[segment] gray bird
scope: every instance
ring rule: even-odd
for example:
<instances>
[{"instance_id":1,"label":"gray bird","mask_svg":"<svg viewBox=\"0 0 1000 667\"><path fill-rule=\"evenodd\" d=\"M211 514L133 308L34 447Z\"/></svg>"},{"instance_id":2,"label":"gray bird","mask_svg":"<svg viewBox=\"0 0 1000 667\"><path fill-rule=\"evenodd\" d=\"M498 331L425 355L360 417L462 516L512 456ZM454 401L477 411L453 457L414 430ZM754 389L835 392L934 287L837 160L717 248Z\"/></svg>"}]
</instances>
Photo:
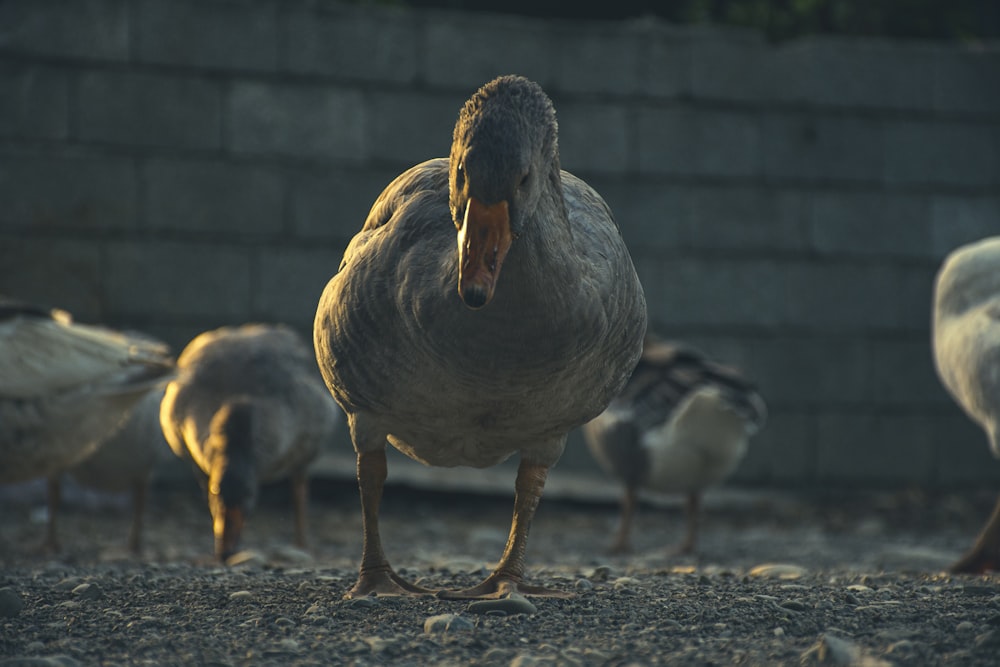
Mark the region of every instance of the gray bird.
<instances>
[{"instance_id":1,"label":"gray bird","mask_svg":"<svg viewBox=\"0 0 1000 667\"><path fill-rule=\"evenodd\" d=\"M177 360L178 376L168 384L161 404L160 419L165 438L176 455L192 462L205 490L213 522L216 556L224 562L238 550L245 520L255 505L260 484L287 478L291 479L295 517L295 539L298 546L306 546L307 470L324 445L332 440L341 414L318 375L312 352L298 334L285 325L249 324L236 327L225 327L200 334L187 345Z\"/></svg>"},{"instance_id":2,"label":"gray bird","mask_svg":"<svg viewBox=\"0 0 1000 667\"><path fill-rule=\"evenodd\" d=\"M41 477L49 478L50 521L44 546L47 550L59 550L55 528L53 500L58 501L58 488L53 492L51 481L88 457L122 425L131 409L148 393L164 383L174 369L168 347L146 337L75 322L68 312L4 298L0 300L0 483L22 482Z\"/></svg>"},{"instance_id":3,"label":"gray bird","mask_svg":"<svg viewBox=\"0 0 1000 667\"><path fill-rule=\"evenodd\" d=\"M1000 236L994 236L958 248L946 257L936 277L934 290L932 342L936 369L945 388L967 415L985 431L993 455L1000 459ZM955 573L978 573L1000 569L1000 497L996 506L973 547L949 568Z\"/></svg>"},{"instance_id":4,"label":"gray bird","mask_svg":"<svg viewBox=\"0 0 1000 667\"><path fill-rule=\"evenodd\" d=\"M712 361L690 346L656 339L647 335L642 356L626 387L601 415L584 426L584 436L592 453L604 470L622 482L624 489L619 527L611 547L613 554L629 551L629 534L640 490L686 494L687 531L677 552L690 553L696 549L700 517L700 498L705 489L726 479L737 467L745 455L750 437L763 426L767 415L764 400L753 384L734 369Z\"/></svg>"},{"instance_id":5,"label":"gray bird","mask_svg":"<svg viewBox=\"0 0 1000 667\"><path fill-rule=\"evenodd\" d=\"M540 86L520 76L504 76L487 83L466 102L455 125L450 156L418 164L397 177L376 200L363 227L347 247L339 270L324 289L316 314L314 337L318 363L331 392L346 412L356 452L364 531L364 547L358 580L346 596L427 594L433 592L405 580L392 569L383 551L378 524L379 506L386 474L386 442L426 465L488 467L519 453L513 517L506 547L494 571L480 584L464 590L438 592L445 598L491 598L510 594L557 595L561 593L524 583L524 557L528 532L550 468L560 458L569 431L600 413L624 384L639 356L647 318L644 298L634 267L608 206L592 187L560 168L555 110Z\"/></svg>"}]
</instances>

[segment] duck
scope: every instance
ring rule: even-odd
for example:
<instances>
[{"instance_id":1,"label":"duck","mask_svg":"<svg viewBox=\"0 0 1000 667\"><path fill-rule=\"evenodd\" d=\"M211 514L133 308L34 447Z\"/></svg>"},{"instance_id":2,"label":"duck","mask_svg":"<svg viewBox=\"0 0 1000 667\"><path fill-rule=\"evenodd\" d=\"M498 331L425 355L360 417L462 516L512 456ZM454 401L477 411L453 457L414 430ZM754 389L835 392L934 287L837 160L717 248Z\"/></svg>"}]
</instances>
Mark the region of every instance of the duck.
<instances>
[{"instance_id":1,"label":"duck","mask_svg":"<svg viewBox=\"0 0 1000 667\"><path fill-rule=\"evenodd\" d=\"M955 248L944 259L935 277L931 336L935 369L944 388L969 418L983 429L993 456L1000 459L1000 235L984 238ZM976 574L1000 570L1000 497L974 544L948 569L955 574Z\"/></svg>"},{"instance_id":2,"label":"duck","mask_svg":"<svg viewBox=\"0 0 1000 667\"><path fill-rule=\"evenodd\" d=\"M639 363L624 389L598 417L583 426L585 443L601 468L623 485L620 518L610 549L614 555L630 552L630 531L640 491L685 494L686 526L685 539L672 551L678 554L692 554L697 550L701 499L706 488L721 482L733 473L745 456L751 437L763 427L767 417L767 409L762 394L739 370L712 360L699 350L682 342L666 340L647 333Z\"/></svg>"},{"instance_id":3,"label":"duck","mask_svg":"<svg viewBox=\"0 0 1000 667\"><path fill-rule=\"evenodd\" d=\"M287 324L254 322L203 331L188 343L177 359L177 376L167 384L160 406L159 418L164 437L176 457L189 461L206 495L213 524L214 556L225 564L239 552L244 523L255 506L261 484L288 479L291 487L295 522L295 544L304 549L307 545L306 514L308 499L308 467L333 438L342 414L324 385L315 366L314 355L303 337Z\"/></svg>"},{"instance_id":4,"label":"duck","mask_svg":"<svg viewBox=\"0 0 1000 667\"><path fill-rule=\"evenodd\" d=\"M70 469L94 453L102 442L120 427L129 412L146 394L165 383L173 372L174 363L167 347L146 337L132 335L101 326L78 323L64 310L4 297L0 301L0 483L15 483L54 476Z\"/></svg>"},{"instance_id":5,"label":"duck","mask_svg":"<svg viewBox=\"0 0 1000 667\"><path fill-rule=\"evenodd\" d=\"M349 242L338 270L322 291L314 324L314 349L327 386L345 413L356 454L364 539L358 580L344 596L433 595L447 599L494 599L515 596L566 596L565 592L525 582L525 555L528 533L550 470L562 455L569 431L599 414L624 385L639 357L647 320L645 298L630 255L607 202L586 182L561 168L555 107L540 85L518 74L500 76L475 91L458 112L449 157L426 160L399 174L377 197L361 230ZM386 444L428 466L488 468L518 454L513 515L505 548L492 573L470 588L433 590L406 580L393 569L383 550L378 520L387 471Z\"/></svg>"},{"instance_id":6,"label":"duck","mask_svg":"<svg viewBox=\"0 0 1000 667\"><path fill-rule=\"evenodd\" d=\"M170 449L163 435L159 417L160 405L166 387L162 384L147 392L129 412L121 426L101 440L95 452L67 471L72 480L83 487L116 494L127 493L131 496L132 519L127 542L128 550L135 555L141 554L143 547L143 522L151 479L155 469L169 459ZM56 545L56 519L61 502L62 474L49 478L49 542Z\"/></svg>"}]
</instances>

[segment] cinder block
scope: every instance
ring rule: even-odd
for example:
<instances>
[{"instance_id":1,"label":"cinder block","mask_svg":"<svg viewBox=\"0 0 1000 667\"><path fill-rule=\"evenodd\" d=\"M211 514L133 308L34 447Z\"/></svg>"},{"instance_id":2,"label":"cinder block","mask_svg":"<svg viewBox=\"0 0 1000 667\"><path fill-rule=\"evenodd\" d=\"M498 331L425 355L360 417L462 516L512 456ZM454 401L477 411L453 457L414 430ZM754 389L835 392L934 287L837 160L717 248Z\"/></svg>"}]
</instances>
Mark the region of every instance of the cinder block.
<instances>
[{"instance_id":1,"label":"cinder block","mask_svg":"<svg viewBox=\"0 0 1000 667\"><path fill-rule=\"evenodd\" d=\"M68 132L68 83L66 74L61 70L47 67L5 62L0 64L0 136L15 138L35 138L64 140Z\"/></svg>"},{"instance_id":2,"label":"cinder block","mask_svg":"<svg viewBox=\"0 0 1000 667\"><path fill-rule=\"evenodd\" d=\"M637 120L636 140L637 158L634 162L641 173L693 176L744 177L758 175L761 170L761 145L759 128L755 115L750 113L692 108L637 106L636 112Z\"/></svg>"},{"instance_id":3,"label":"cinder block","mask_svg":"<svg viewBox=\"0 0 1000 667\"><path fill-rule=\"evenodd\" d=\"M366 109L362 95L357 90L328 86L241 82L233 85L228 100L228 146L237 153L281 155L299 159L320 159L356 164L364 161L369 157L365 140Z\"/></svg>"},{"instance_id":4,"label":"cinder block","mask_svg":"<svg viewBox=\"0 0 1000 667\"><path fill-rule=\"evenodd\" d=\"M556 46L554 52L553 88L568 93L603 95L627 95L639 92L639 64L642 56L643 46L642 34L630 28L629 24L618 22L596 22L569 21L554 24L552 37Z\"/></svg>"},{"instance_id":5,"label":"cinder block","mask_svg":"<svg viewBox=\"0 0 1000 667\"><path fill-rule=\"evenodd\" d=\"M311 333L312 325L321 294L327 283L337 272L342 255L338 249L318 247L306 248L284 246L279 248L268 248L258 251L255 274L255 288L252 294L252 312L256 319L285 322Z\"/></svg>"},{"instance_id":6,"label":"cinder block","mask_svg":"<svg viewBox=\"0 0 1000 667\"><path fill-rule=\"evenodd\" d=\"M101 322L104 312L101 294L101 256L99 242L94 239L67 239L27 236L22 233L2 233L0 237L0 294L10 297L69 311L76 320L87 322Z\"/></svg>"},{"instance_id":7,"label":"cinder block","mask_svg":"<svg viewBox=\"0 0 1000 667\"><path fill-rule=\"evenodd\" d=\"M367 7L362 9L344 4L335 4L322 8L294 8L287 21L287 59L286 66L291 72L328 75L340 78L403 84L413 82L418 72L419 38L418 15L397 7L387 8Z\"/></svg>"},{"instance_id":8,"label":"cinder block","mask_svg":"<svg viewBox=\"0 0 1000 667\"><path fill-rule=\"evenodd\" d=\"M818 332L857 335L884 330L896 330L915 327L911 310L914 291L909 282L915 276L904 267L875 261L871 263L843 262L797 262L787 262L783 267L780 294L784 302L783 324ZM926 315L920 319L920 328L926 326ZM921 285L920 298L926 298Z\"/></svg>"},{"instance_id":9,"label":"cinder block","mask_svg":"<svg viewBox=\"0 0 1000 667\"><path fill-rule=\"evenodd\" d=\"M675 98L689 95L691 91L692 53L690 44L691 38L690 30L655 19L648 19L635 27L643 44L642 56L638 64L638 89L642 94L661 98Z\"/></svg>"},{"instance_id":10,"label":"cinder block","mask_svg":"<svg viewBox=\"0 0 1000 667\"><path fill-rule=\"evenodd\" d=\"M145 187L144 216L147 228L205 236L214 235L232 240L257 236L277 236L283 233L285 188L283 175L271 167L242 163L215 161L161 159L150 161L143 165Z\"/></svg>"},{"instance_id":11,"label":"cinder block","mask_svg":"<svg viewBox=\"0 0 1000 667\"><path fill-rule=\"evenodd\" d=\"M816 428L816 418L813 413L783 410L769 412L768 420L763 429L752 437L746 457L732 477L732 483L761 485L770 483L786 487L796 487L805 488L814 482L816 474L815 448Z\"/></svg>"},{"instance_id":12,"label":"cinder block","mask_svg":"<svg viewBox=\"0 0 1000 667\"><path fill-rule=\"evenodd\" d=\"M939 409L952 402L939 380L935 370L930 333L926 331L923 335L912 337L895 337L891 339L874 339L869 341L871 363L870 368L871 405L883 407Z\"/></svg>"},{"instance_id":13,"label":"cinder block","mask_svg":"<svg viewBox=\"0 0 1000 667\"><path fill-rule=\"evenodd\" d=\"M885 125L885 181L892 185L931 185L973 187L997 186L1000 181L1000 125L956 122L899 120Z\"/></svg>"},{"instance_id":14,"label":"cinder block","mask_svg":"<svg viewBox=\"0 0 1000 667\"><path fill-rule=\"evenodd\" d=\"M75 232L134 228L136 224L137 200L137 182L133 160L114 157L86 157L9 153L0 155L0 201L4 202L0 215L0 228L28 230L61 230Z\"/></svg>"},{"instance_id":15,"label":"cinder block","mask_svg":"<svg viewBox=\"0 0 1000 667\"><path fill-rule=\"evenodd\" d=\"M629 120L627 108L619 104L568 104L561 105L558 110L560 156L563 168L571 171L620 173L629 171Z\"/></svg>"},{"instance_id":16,"label":"cinder block","mask_svg":"<svg viewBox=\"0 0 1000 667\"><path fill-rule=\"evenodd\" d=\"M460 90L466 98L482 85L500 75L519 74L534 80L544 87L552 80L553 38L547 23L517 17L461 12L422 11L422 57L419 78L431 85Z\"/></svg>"},{"instance_id":17,"label":"cinder block","mask_svg":"<svg viewBox=\"0 0 1000 667\"><path fill-rule=\"evenodd\" d=\"M43 2L36 0L6 0L0 3L0 50L18 53L51 57L127 61L129 54L129 0L50 0Z\"/></svg>"},{"instance_id":18,"label":"cinder block","mask_svg":"<svg viewBox=\"0 0 1000 667\"><path fill-rule=\"evenodd\" d=\"M670 327L701 326L733 326L750 328L772 326L780 319L780 297L783 274L775 262L758 260L696 259L673 257L662 257L658 259L635 257L636 268L646 294L649 313L652 318Z\"/></svg>"},{"instance_id":19,"label":"cinder block","mask_svg":"<svg viewBox=\"0 0 1000 667\"><path fill-rule=\"evenodd\" d=\"M925 258L932 255L931 226L931 200L923 195L841 191L818 191L812 195L808 227L810 247L823 256L849 256L853 255Z\"/></svg>"},{"instance_id":20,"label":"cinder block","mask_svg":"<svg viewBox=\"0 0 1000 667\"><path fill-rule=\"evenodd\" d=\"M807 246L804 220L808 202L808 195L792 190L784 191L744 186L725 186L707 187L691 186L690 190L692 202L691 247L706 250L752 251L764 253L803 252Z\"/></svg>"},{"instance_id":21,"label":"cinder block","mask_svg":"<svg viewBox=\"0 0 1000 667\"><path fill-rule=\"evenodd\" d=\"M933 256L940 261L950 252L960 246L986 237L1000 233L1000 196L969 196L938 194L933 196L931 207L932 226L931 231Z\"/></svg>"},{"instance_id":22,"label":"cinder block","mask_svg":"<svg viewBox=\"0 0 1000 667\"><path fill-rule=\"evenodd\" d=\"M89 71L80 75L77 88L77 132L83 141L142 146L188 149L218 149L221 145L221 93L217 84L210 80L128 72Z\"/></svg>"},{"instance_id":23,"label":"cinder block","mask_svg":"<svg viewBox=\"0 0 1000 667\"><path fill-rule=\"evenodd\" d=\"M762 34L755 30L715 26L692 26L688 29L691 66L690 80L690 93L695 98L744 102L758 102L768 98L772 84L769 71L766 66L769 49L764 43Z\"/></svg>"},{"instance_id":24,"label":"cinder block","mask_svg":"<svg viewBox=\"0 0 1000 667\"><path fill-rule=\"evenodd\" d=\"M384 189L398 174L395 170L373 169L346 169L297 174L291 186L290 218L292 232L296 237L327 242L333 247L343 248L352 237L360 231L374 202Z\"/></svg>"},{"instance_id":25,"label":"cinder block","mask_svg":"<svg viewBox=\"0 0 1000 667\"><path fill-rule=\"evenodd\" d=\"M659 260L664 253L672 254L689 245L689 237L693 206L690 190L685 187L654 182L631 182L597 173L593 178L587 177L589 184L597 190L609 205L633 257L643 257L650 260Z\"/></svg>"},{"instance_id":26,"label":"cinder block","mask_svg":"<svg viewBox=\"0 0 1000 667\"><path fill-rule=\"evenodd\" d=\"M467 94L445 95L431 95L416 93L373 92L368 99L368 112L366 120L369 133L370 156L373 162L397 165L401 170L431 158L449 157L454 126Z\"/></svg>"},{"instance_id":27,"label":"cinder block","mask_svg":"<svg viewBox=\"0 0 1000 667\"><path fill-rule=\"evenodd\" d=\"M277 69L279 21L278 2L204 2L197 0L136 0L134 11L137 57L142 62L236 70L254 70L271 71Z\"/></svg>"},{"instance_id":28,"label":"cinder block","mask_svg":"<svg viewBox=\"0 0 1000 667\"><path fill-rule=\"evenodd\" d=\"M818 476L820 481L853 485L880 483L908 484L927 483L936 475L934 449L935 445L932 434L933 416L917 413L900 414L852 412L835 413L830 412L819 416L816 438Z\"/></svg>"},{"instance_id":29,"label":"cinder block","mask_svg":"<svg viewBox=\"0 0 1000 667\"><path fill-rule=\"evenodd\" d=\"M769 181L846 182L879 183L883 181L883 122L873 118L796 113L768 112L761 119L761 145L764 175Z\"/></svg>"},{"instance_id":30,"label":"cinder block","mask_svg":"<svg viewBox=\"0 0 1000 667\"><path fill-rule=\"evenodd\" d=\"M995 45L956 46L937 50L934 70L933 107L943 112L957 112L990 115L995 118L1000 109L1000 86L997 82L1000 77L1000 48Z\"/></svg>"},{"instance_id":31,"label":"cinder block","mask_svg":"<svg viewBox=\"0 0 1000 667\"><path fill-rule=\"evenodd\" d=\"M773 50L768 60L768 79L771 83L771 98L780 101L843 108L882 109L930 109L932 98L934 64L937 58L937 48L924 44L908 45L901 42L841 37L813 36L796 40Z\"/></svg>"},{"instance_id":32,"label":"cinder block","mask_svg":"<svg viewBox=\"0 0 1000 667\"><path fill-rule=\"evenodd\" d=\"M826 409L832 406L864 406L870 399L869 378L870 350L864 338L856 336L808 336L783 332L751 340L741 367L747 375L754 378L770 405L777 409L786 409L802 411L810 409Z\"/></svg>"},{"instance_id":33,"label":"cinder block","mask_svg":"<svg viewBox=\"0 0 1000 667\"><path fill-rule=\"evenodd\" d=\"M199 320L205 327L245 321L251 316L250 293L253 286L251 267L250 248L229 243L195 243L150 240L111 242L106 245L103 286L109 316L120 319L136 317L171 323L181 323Z\"/></svg>"}]
</instances>

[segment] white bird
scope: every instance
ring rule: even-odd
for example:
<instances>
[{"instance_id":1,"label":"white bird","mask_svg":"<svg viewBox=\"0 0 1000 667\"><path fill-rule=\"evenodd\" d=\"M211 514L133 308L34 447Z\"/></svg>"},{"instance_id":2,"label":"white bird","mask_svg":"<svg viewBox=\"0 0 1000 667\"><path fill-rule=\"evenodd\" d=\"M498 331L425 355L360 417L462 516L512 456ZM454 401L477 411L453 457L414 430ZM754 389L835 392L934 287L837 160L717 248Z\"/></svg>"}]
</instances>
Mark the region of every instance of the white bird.
<instances>
[{"instance_id":1,"label":"white bird","mask_svg":"<svg viewBox=\"0 0 1000 667\"><path fill-rule=\"evenodd\" d=\"M935 366L945 388L971 419L984 429L993 455L1000 458L1000 236L986 238L958 248L946 257L935 279L932 332ZM995 509L972 548L950 568L953 573L977 573L1000 569L1000 498Z\"/></svg>"},{"instance_id":2,"label":"white bird","mask_svg":"<svg viewBox=\"0 0 1000 667\"><path fill-rule=\"evenodd\" d=\"M455 125L450 157L417 164L391 182L376 201L364 225L347 248L339 271L328 283L317 308L314 335L317 358L328 387L346 412L357 456L365 542L359 576L348 597L372 594L417 595L432 593L403 579L393 570L383 552L378 525L379 506L386 474L386 443L427 465L489 467L519 453L512 521L506 548L493 572L481 584L465 590L438 592L446 598L490 598L513 594L558 595L562 593L524 583L524 558L528 533L550 467L560 458L569 431L599 414L624 384L639 357L646 320L645 299L631 260L607 205L592 187L560 168L555 112L549 98L538 85L520 76L504 76L487 83L466 102Z\"/></svg>"},{"instance_id":3,"label":"white bird","mask_svg":"<svg viewBox=\"0 0 1000 667\"><path fill-rule=\"evenodd\" d=\"M177 358L177 377L168 384L161 404L160 419L165 438L176 455L193 463L205 490L213 522L216 556L224 562L237 551L246 517L255 505L260 484L287 478L291 480L295 517L295 537L298 546L306 546L306 511L308 491L307 469L323 447L333 439L341 414L319 377L311 350L293 329L284 325L248 324L237 327L224 327L197 335Z\"/></svg>"},{"instance_id":4,"label":"white bird","mask_svg":"<svg viewBox=\"0 0 1000 667\"><path fill-rule=\"evenodd\" d=\"M694 552L697 542L701 496L705 488L725 480L737 467L746 454L750 437L762 427L766 419L766 408L763 398L753 385L735 369L713 362L692 347L658 340L647 334L641 359L624 390L601 415L584 426L584 436L592 453L603 469L624 484L619 527L611 547L613 554L629 551L629 534L640 490L686 494L687 532L677 551L683 553Z\"/></svg>"},{"instance_id":5,"label":"white bird","mask_svg":"<svg viewBox=\"0 0 1000 667\"><path fill-rule=\"evenodd\" d=\"M53 479L83 461L119 428L134 405L158 385L162 385L174 368L167 347L146 337L130 335L102 327L75 323L67 312L4 298L0 299L0 483L16 483L42 477ZM44 546L51 551L59 549L54 523L50 523ZM54 499L50 483L50 506Z\"/></svg>"}]
</instances>

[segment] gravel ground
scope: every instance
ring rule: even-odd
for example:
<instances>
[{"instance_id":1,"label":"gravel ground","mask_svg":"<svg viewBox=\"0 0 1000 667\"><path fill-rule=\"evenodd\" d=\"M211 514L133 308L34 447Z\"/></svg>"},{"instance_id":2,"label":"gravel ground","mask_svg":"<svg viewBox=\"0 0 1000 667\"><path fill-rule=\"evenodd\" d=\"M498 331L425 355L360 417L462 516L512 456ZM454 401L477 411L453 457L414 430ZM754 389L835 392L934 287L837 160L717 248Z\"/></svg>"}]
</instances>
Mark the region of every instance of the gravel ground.
<instances>
[{"instance_id":1,"label":"gravel ground","mask_svg":"<svg viewBox=\"0 0 1000 667\"><path fill-rule=\"evenodd\" d=\"M618 515L615 505L545 498L533 526L528 555L529 580L577 593L572 599L533 598L535 613L478 614L464 601L389 598L344 601L342 595L353 583L362 545L359 505L352 483L314 484L310 521L312 544L306 552L290 547L292 524L284 487L268 489L245 531L245 563L222 568L211 561L211 525L195 489L156 488L150 505L144 556L135 559L123 551L130 515L122 502L90 502L61 516L60 533L65 550L56 558L39 555L45 517L30 503L0 500L0 665L511 665L792 665L807 664L926 665L1000 665L1000 576L953 577L941 570L972 542L993 503L991 493L941 496L855 494L820 498L758 493L731 493L722 501L708 500L699 557L672 557L666 547L681 536L682 518L678 504L644 505L637 521L632 556L607 556L604 551ZM388 486L383 506L383 538L390 559L401 572L431 588L476 584L502 550L512 504L511 496L438 493Z\"/></svg>"}]
</instances>

